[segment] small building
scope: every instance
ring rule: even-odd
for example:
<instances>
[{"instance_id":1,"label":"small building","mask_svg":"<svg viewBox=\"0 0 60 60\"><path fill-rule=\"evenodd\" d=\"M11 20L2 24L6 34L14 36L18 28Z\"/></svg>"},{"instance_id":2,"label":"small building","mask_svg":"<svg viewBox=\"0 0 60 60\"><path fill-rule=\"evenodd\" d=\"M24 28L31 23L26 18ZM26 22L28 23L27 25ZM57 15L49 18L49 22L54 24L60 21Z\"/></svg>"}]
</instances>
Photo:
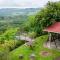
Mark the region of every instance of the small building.
<instances>
[{"instance_id":1,"label":"small building","mask_svg":"<svg viewBox=\"0 0 60 60\"><path fill-rule=\"evenodd\" d=\"M60 49L60 22L55 22L55 23L48 27L43 30L43 31L48 32L49 36L48 38L47 45L50 49L52 47L50 46L55 47Z\"/></svg>"}]
</instances>

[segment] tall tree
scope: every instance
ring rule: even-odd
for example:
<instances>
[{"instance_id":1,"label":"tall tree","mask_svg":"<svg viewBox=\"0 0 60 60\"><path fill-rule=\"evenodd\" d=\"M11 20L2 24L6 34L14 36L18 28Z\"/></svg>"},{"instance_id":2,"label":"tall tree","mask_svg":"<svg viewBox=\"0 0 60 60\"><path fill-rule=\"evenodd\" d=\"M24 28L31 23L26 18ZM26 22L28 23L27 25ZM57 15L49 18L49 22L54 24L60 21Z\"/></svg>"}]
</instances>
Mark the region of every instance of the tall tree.
<instances>
[{"instance_id":1,"label":"tall tree","mask_svg":"<svg viewBox=\"0 0 60 60\"><path fill-rule=\"evenodd\" d=\"M30 24L33 26L29 27L31 28L29 29L34 28L34 31L38 34L40 35L43 34L42 30L46 27L51 25L52 24L56 21L60 21L60 2L48 2L45 7L40 10L36 15L33 21L35 21L31 24L32 21L32 20L29 21L29 25ZM30 21L31 21L31 22L30 22Z\"/></svg>"}]
</instances>

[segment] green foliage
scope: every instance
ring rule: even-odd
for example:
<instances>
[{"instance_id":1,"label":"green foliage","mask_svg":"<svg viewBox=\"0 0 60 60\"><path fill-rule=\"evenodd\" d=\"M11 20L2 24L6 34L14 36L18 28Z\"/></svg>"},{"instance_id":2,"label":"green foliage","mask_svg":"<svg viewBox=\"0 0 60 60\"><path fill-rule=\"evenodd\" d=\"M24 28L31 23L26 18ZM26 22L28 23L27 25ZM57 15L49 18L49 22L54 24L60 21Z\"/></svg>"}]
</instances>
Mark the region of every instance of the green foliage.
<instances>
[{"instance_id":1,"label":"green foliage","mask_svg":"<svg viewBox=\"0 0 60 60\"><path fill-rule=\"evenodd\" d=\"M0 45L0 60L8 60L8 54L9 52L7 48L3 46Z\"/></svg>"},{"instance_id":2,"label":"green foliage","mask_svg":"<svg viewBox=\"0 0 60 60\"><path fill-rule=\"evenodd\" d=\"M23 44L26 43L24 41L12 40L8 41L5 41L5 47L7 47L9 51L11 51Z\"/></svg>"},{"instance_id":3,"label":"green foliage","mask_svg":"<svg viewBox=\"0 0 60 60\"><path fill-rule=\"evenodd\" d=\"M41 35L46 33L42 32L44 28L48 27L49 26L55 22L58 21L60 21L60 2L48 2L46 6L43 8L34 16L29 17L29 21L26 23L29 28L28 27L28 31L33 31L37 33L37 35Z\"/></svg>"},{"instance_id":4,"label":"green foliage","mask_svg":"<svg viewBox=\"0 0 60 60\"><path fill-rule=\"evenodd\" d=\"M28 31L26 32L34 30L33 26L34 28L34 24L35 20L34 21L35 16L31 15L28 17L28 21L27 21L22 25L23 29L21 30Z\"/></svg>"},{"instance_id":5,"label":"green foliage","mask_svg":"<svg viewBox=\"0 0 60 60\"><path fill-rule=\"evenodd\" d=\"M28 36L31 38L35 38L37 34L34 32L28 32Z\"/></svg>"},{"instance_id":6,"label":"green foliage","mask_svg":"<svg viewBox=\"0 0 60 60\"><path fill-rule=\"evenodd\" d=\"M1 36L0 34L0 42L2 45L5 41L6 40L12 40L10 39L14 40L16 38L14 38L18 28L11 28L7 29Z\"/></svg>"},{"instance_id":7,"label":"green foliage","mask_svg":"<svg viewBox=\"0 0 60 60\"><path fill-rule=\"evenodd\" d=\"M10 16L0 16L0 34L2 34L6 31L8 27L12 28L21 27L22 24L27 20L28 16L26 15L14 15Z\"/></svg>"},{"instance_id":8,"label":"green foliage","mask_svg":"<svg viewBox=\"0 0 60 60\"><path fill-rule=\"evenodd\" d=\"M36 18L36 22L41 23L41 24L43 27L43 28L48 26L55 22L55 21L59 21L60 19L60 12L59 14L60 10L60 2L48 2L46 6L43 8L41 10L37 15Z\"/></svg>"},{"instance_id":9,"label":"green foliage","mask_svg":"<svg viewBox=\"0 0 60 60\"><path fill-rule=\"evenodd\" d=\"M14 38L14 37L16 33L18 28L9 28L11 29L7 29L5 33L3 34L7 41L8 40Z\"/></svg>"},{"instance_id":10,"label":"green foliage","mask_svg":"<svg viewBox=\"0 0 60 60\"><path fill-rule=\"evenodd\" d=\"M5 42L5 37L4 36L0 36L0 44L4 44Z\"/></svg>"},{"instance_id":11,"label":"green foliage","mask_svg":"<svg viewBox=\"0 0 60 60\"><path fill-rule=\"evenodd\" d=\"M15 48L19 47L20 46L25 43L25 41L21 41L19 40L14 43L16 43Z\"/></svg>"}]
</instances>

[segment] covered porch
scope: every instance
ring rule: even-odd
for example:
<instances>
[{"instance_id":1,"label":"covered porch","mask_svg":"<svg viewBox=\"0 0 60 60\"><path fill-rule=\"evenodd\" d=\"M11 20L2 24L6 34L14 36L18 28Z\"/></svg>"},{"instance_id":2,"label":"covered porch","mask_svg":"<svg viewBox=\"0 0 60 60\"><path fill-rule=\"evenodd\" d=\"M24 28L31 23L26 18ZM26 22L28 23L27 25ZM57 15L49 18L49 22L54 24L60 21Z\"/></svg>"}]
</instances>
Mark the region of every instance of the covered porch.
<instances>
[{"instance_id":1,"label":"covered porch","mask_svg":"<svg viewBox=\"0 0 60 60\"><path fill-rule=\"evenodd\" d=\"M44 29L43 31L48 32L48 39L46 43L45 44L46 47L51 48L56 48L60 49L60 22L55 22L54 24Z\"/></svg>"}]
</instances>

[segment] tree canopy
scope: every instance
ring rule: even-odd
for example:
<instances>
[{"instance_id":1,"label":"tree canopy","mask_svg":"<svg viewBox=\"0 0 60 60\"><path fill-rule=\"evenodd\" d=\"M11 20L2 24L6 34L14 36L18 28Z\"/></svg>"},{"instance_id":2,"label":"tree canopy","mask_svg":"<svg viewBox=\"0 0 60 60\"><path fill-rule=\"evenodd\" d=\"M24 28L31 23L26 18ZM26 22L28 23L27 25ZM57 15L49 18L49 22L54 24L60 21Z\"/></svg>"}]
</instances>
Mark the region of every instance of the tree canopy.
<instances>
[{"instance_id":1,"label":"tree canopy","mask_svg":"<svg viewBox=\"0 0 60 60\"><path fill-rule=\"evenodd\" d=\"M29 21L26 23L30 28L29 29L30 31L34 31L35 32L39 35L42 35L43 34L42 30L48 26L49 26L55 22L56 21L60 21L60 2L49 2L43 7L45 8L41 8L39 12L34 16L29 17ZM28 25L28 24L29 24L30 25Z\"/></svg>"}]
</instances>

